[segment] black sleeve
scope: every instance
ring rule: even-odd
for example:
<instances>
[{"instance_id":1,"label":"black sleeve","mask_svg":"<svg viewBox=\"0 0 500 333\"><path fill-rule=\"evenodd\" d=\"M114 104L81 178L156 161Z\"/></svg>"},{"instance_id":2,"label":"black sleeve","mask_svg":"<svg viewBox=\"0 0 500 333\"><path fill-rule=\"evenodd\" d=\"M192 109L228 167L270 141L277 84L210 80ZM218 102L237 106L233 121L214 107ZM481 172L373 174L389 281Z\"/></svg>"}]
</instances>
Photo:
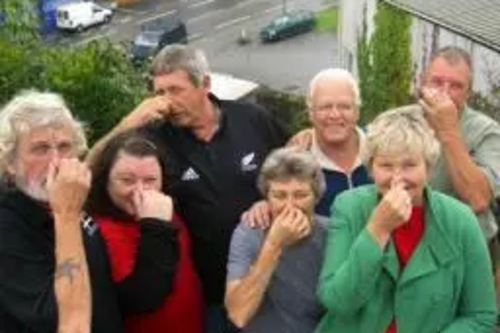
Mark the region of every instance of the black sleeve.
<instances>
[{"instance_id":1,"label":"black sleeve","mask_svg":"<svg viewBox=\"0 0 500 333\"><path fill-rule=\"evenodd\" d=\"M6 318L0 322L0 332L8 332L29 330L31 332L55 332L57 328L58 317L54 285L54 268L55 262L52 243L37 231L32 229L25 221L20 221L18 216L7 210L0 210L0 312L4 312Z\"/></svg>"},{"instance_id":2,"label":"black sleeve","mask_svg":"<svg viewBox=\"0 0 500 333\"><path fill-rule=\"evenodd\" d=\"M132 273L117 284L119 301L123 311L127 314L137 314L150 312L161 306L171 291L179 257L178 243L177 238L178 230L174 225L163 220L149 218L139 220L140 226L140 240L134 269Z\"/></svg>"}]
</instances>

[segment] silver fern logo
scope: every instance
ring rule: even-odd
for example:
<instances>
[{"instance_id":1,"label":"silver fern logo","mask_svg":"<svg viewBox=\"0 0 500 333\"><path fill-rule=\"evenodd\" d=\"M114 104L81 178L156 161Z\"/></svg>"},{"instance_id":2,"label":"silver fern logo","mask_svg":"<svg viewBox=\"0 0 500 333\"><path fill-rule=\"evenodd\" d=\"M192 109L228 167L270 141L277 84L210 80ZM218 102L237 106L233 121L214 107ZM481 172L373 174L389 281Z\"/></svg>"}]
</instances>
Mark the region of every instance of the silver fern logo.
<instances>
[{"instance_id":1,"label":"silver fern logo","mask_svg":"<svg viewBox=\"0 0 500 333\"><path fill-rule=\"evenodd\" d=\"M241 170L246 172L251 171L253 171L257 169L257 165L255 159L255 153L253 152L251 153L246 155L242 158L241 163Z\"/></svg>"}]
</instances>

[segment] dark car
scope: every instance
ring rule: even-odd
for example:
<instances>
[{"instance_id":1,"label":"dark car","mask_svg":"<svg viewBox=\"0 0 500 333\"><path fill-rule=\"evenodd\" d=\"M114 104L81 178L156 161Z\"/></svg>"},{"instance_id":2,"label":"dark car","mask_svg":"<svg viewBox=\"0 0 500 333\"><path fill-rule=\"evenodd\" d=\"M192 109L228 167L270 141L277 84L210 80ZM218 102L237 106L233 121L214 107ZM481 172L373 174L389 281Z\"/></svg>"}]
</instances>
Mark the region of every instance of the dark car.
<instances>
[{"instance_id":1,"label":"dark car","mask_svg":"<svg viewBox=\"0 0 500 333\"><path fill-rule=\"evenodd\" d=\"M315 17L313 12L307 11L297 11L295 12L286 13L276 18L268 25L261 29L260 34L260 38L262 42L271 42L276 41L311 31L315 25Z\"/></svg>"},{"instance_id":2,"label":"dark car","mask_svg":"<svg viewBox=\"0 0 500 333\"><path fill-rule=\"evenodd\" d=\"M188 40L186 27L184 23L180 22L178 24L157 30L145 30L140 32L133 41L130 52L130 57L133 63L138 65L150 60L166 45L178 43L186 44Z\"/></svg>"}]
</instances>

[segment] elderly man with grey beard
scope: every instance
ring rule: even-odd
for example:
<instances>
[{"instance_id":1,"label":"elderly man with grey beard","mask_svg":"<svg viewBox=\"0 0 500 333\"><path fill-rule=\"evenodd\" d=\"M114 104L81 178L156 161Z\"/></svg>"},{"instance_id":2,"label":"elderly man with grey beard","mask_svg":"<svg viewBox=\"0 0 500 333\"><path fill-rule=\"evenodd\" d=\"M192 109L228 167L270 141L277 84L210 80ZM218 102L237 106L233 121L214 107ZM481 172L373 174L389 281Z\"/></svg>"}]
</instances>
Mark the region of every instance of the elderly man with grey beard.
<instances>
[{"instance_id":1,"label":"elderly man with grey beard","mask_svg":"<svg viewBox=\"0 0 500 333\"><path fill-rule=\"evenodd\" d=\"M86 149L86 141L81 124L74 119L61 97L55 94L26 91L14 97L0 112L0 170L4 187L0 199L0 332L81 332L108 333L123 332L123 325L114 292L104 245L96 226L81 210L89 189L91 177L89 168L77 159Z\"/></svg>"}]
</instances>

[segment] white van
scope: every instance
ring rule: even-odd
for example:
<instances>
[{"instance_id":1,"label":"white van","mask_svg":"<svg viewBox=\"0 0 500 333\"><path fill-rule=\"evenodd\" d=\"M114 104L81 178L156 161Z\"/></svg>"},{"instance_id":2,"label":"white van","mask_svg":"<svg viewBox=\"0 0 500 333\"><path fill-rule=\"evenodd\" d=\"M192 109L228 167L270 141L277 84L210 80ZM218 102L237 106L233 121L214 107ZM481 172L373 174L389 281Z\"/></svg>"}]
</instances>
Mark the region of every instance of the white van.
<instances>
[{"instance_id":1,"label":"white van","mask_svg":"<svg viewBox=\"0 0 500 333\"><path fill-rule=\"evenodd\" d=\"M90 26L102 23L107 23L111 20L113 13L111 10L103 7L91 2L79 2L77 3L72 3L61 6L57 8L56 19L56 26L60 29L77 31L79 32Z\"/></svg>"}]
</instances>

